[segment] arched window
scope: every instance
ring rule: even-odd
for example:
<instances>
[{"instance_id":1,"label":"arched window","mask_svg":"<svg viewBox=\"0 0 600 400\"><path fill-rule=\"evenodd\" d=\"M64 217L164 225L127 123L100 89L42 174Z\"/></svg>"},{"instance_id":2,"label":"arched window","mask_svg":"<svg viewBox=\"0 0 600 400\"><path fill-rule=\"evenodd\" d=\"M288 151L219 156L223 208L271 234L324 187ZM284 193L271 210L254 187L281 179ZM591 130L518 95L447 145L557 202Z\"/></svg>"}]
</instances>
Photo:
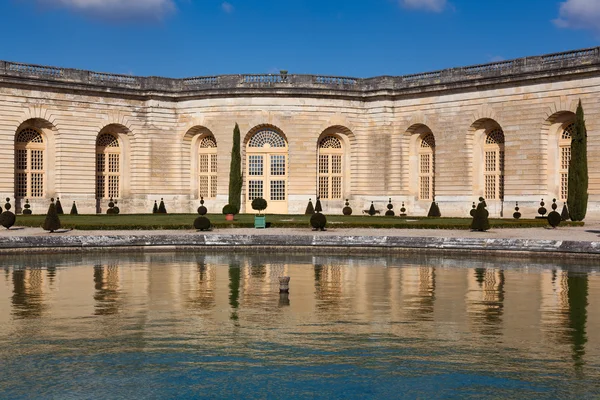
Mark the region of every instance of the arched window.
<instances>
[{"instance_id":1,"label":"arched window","mask_svg":"<svg viewBox=\"0 0 600 400\"><path fill-rule=\"evenodd\" d=\"M422 137L419 148L419 196L419 200L433 200L435 193L435 145L435 138L433 134L429 133Z\"/></svg>"},{"instance_id":2,"label":"arched window","mask_svg":"<svg viewBox=\"0 0 600 400\"><path fill-rule=\"evenodd\" d=\"M44 196L44 192L45 174L44 165L45 145L42 134L37 130L30 128L22 129L16 136L15 141L15 198L22 198L28 197L35 198L40 198Z\"/></svg>"},{"instance_id":3,"label":"arched window","mask_svg":"<svg viewBox=\"0 0 600 400\"><path fill-rule=\"evenodd\" d=\"M333 199L342 199L343 193L343 148L341 140L334 136L329 135L324 137L319 143L318 162L318 195L322 200Z\"/></svg>"},{"instance_id":4,"label":"arched window","mask_svg":"<svg viewBox=\"0 0 600 400\"><path fill-rule=\"evenodd\" d=\"M559 165L560 187L560 200L566 201L568 196L568 175L571 156L571 147L572 135L574 131L575 124L571 123L564 129L559 139Z\"/></svg>"},{"instance_id":5,"label":"arched window","mask_svg":"<svg viewBox=\"0 0 600 400\"><path fill-rule=\"evenodd\" d=\"M486 199L495 200L501 200L504 196L504 145L505 141L502 129L496 129L487 133L485 138L484 151L484 195Z\"/></svg>"},{"instance_id":6,"label":"arched window","mask_svg":"<svg viewBox=\"0 0 600 400\"><path fill-rule=\"evenodd\" d=\"M246 151L246 169L248 173L246 188L246 207L248 211L252 210L251 205L252 200L256 198L264 198L268 203L268 209L270 213L287 213L287 184L288 168L287 164L288 150L285 138L278 132L267 127L255 133L249 140Z\"/></svg>"},{"instance_id":7,"label":"arched window","mask_svg":"<svg viewBox=\"0 0 600 400\"><path fill-rule=\"evenodd\" d=\"M117 138L111 134L105 133L98 136L96 146L96 198L101 199L118 198L120 194L120 146Z\"/></svg>"},{"instance_id":8,"label":"arched window","mask_svg":"<svg viewBox=\"0 0 600 400\"><path fill-rule=\"evenodd\" d=\"M198 179L199 197L211 198L215 198L217 194L217 145L214 136L206 136L200 140L198 151Z\"/></svg>"}]
</instances>

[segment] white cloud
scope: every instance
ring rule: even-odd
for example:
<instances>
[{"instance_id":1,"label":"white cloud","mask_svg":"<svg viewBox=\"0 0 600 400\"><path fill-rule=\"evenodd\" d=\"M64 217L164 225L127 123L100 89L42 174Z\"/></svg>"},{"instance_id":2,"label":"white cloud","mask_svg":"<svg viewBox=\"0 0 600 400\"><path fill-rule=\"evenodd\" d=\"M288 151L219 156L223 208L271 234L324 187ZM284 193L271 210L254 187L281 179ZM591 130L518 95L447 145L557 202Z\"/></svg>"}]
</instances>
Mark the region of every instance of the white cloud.
<instances>
[{"instance_id":1,"label":"white cloud","mask_svg":"<svg viewBox=\"0 0 600 400\"><path fill-rule=\"evenodd\" d=\"M563 28L580 29L590 29L600 32L600 1L596 0L568 0L560 4L559 18L553 20L556 26Z\"/></svg>"},{"instance_id":2,"label":"white cloud","mask_svg":"<svg viewBox=\"0 0 600 400\"><path fill-rule=\"evenodd\" d=\"M229 14L233 12L234 11L234 7L231 3L227 2L223 2L221 6L221 7L224 12Z\"/></svg>"},{"instance_id":3,"label":"white cloud","mask_svg":"<svg viewBox=\"0 0 600 400\"><path fill-rule=\"evenodd\" d=\"M446 8L447 4L447 0L400 0L400 4L405 7L413 9L429 11L438 12L442 12Z\"/></svg>"},{"instance_id":4,"label":"white cloud","mask_svg":"<svg viewBox=\"0 0 600 400\"><path fill-rule=\"evenodd\" d=\"M41 4L64 8L74 12L81 13L94 18L113 20L129 20L152 21L160 21L177 9L173 0L35 0Z\"/></svg>"}]
</instances>

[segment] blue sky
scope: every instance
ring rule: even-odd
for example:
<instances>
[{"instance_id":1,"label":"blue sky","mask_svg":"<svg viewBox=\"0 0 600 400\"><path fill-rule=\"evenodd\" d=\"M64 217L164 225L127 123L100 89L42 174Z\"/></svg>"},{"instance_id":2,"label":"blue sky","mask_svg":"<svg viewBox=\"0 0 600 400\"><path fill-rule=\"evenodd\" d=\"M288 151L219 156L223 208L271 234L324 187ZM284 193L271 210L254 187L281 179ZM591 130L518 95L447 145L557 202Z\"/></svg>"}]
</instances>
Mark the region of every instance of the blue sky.
<instances>
[{"instance_id":1,"label":"blue sky","mask_svg":"<svg viewBox=\"0 0 600 400\"><path fill-rule=\"evenodd\" d=\"M270 73L285 69L295 73L364 77L383 75L400 75L595 46L600 44L600 0L265 0L4 0L0 0L0 25L3 31L0 41L0 59L4 60L146 76L151 75L174 77L246 73Z\"/></svg>"}]
</instances>

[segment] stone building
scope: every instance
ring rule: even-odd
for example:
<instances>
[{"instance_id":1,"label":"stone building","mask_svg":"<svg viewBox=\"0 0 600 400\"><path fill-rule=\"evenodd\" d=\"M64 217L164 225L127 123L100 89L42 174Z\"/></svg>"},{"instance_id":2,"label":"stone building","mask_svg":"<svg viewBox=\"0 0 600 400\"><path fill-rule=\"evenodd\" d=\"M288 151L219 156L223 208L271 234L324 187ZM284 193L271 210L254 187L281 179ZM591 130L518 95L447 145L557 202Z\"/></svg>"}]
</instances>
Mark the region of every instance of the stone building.
<instances>
[{"instance_id":1,"label":"stone building","mask_svg":"<svg viewBox=\"0 0 600 400\"><path fill-rule=\"evenodd\" d=\"M76 200L80 213L105 212L109 197L117 198L122 213L150 213L155 200L165 199L169 212L194 212L202 195L210 212L219 212L227 202L232 132L237 121L242 133L243 192L242 207L250 213L250 200L258 195L268 199L268 213L303 213L309 198L321 197L325 212L339 214L347 197L357 213L372 202L383 211L390 196L397 208L404 202L410 215L424 215L434 198L444 216L467 216L472 202L484 195L492 216L510 216L517 200L524 217L533 217L542 198L549 204L555 197L561 206L566 199L571 130L578 101L582 100L588 131L589 187L589 215L600 216L600 47L398 77L353 78L288 74L211 76L180 79L129 76L0 61L0 196L13 198L18 212L27 198L36 214L45 212L50 197L60 197L65 206Z\"/></svg>"}]
</instances>

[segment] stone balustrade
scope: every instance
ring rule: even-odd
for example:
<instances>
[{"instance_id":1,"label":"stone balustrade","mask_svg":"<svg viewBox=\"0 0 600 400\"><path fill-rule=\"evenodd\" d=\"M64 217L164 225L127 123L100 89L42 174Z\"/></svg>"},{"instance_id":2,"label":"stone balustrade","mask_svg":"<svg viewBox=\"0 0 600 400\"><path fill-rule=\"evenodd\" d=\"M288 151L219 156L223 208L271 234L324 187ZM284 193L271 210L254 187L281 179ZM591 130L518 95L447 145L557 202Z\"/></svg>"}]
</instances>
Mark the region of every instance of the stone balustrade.
<instances>
[{"instance_id":1,"label":"stone balustrade","mask_svg":"<svg viewBox=\"0 0 600 400\"><path fill-rule=\"evenodd\" d=\"M552 74L571 71L600 70L600 47L591 48L471 66L461 67L401 76L385 76L369 78L361 78L290 74L250 74L197 77L178 79L155 77L143 77L87 71L4 61L0 61L0 82L10 80L24 83L43 80L47 85L58 84L70 84L111 88L136 89L142 91L173 93L211 90L270 89L320 90L327 89L332 90L351 91L356 94L378 91L402 90L434 85L446 85L461 82L468 84L473 81L500 77L504 78L519 75Z\"/></svg>"}]
</instances>

